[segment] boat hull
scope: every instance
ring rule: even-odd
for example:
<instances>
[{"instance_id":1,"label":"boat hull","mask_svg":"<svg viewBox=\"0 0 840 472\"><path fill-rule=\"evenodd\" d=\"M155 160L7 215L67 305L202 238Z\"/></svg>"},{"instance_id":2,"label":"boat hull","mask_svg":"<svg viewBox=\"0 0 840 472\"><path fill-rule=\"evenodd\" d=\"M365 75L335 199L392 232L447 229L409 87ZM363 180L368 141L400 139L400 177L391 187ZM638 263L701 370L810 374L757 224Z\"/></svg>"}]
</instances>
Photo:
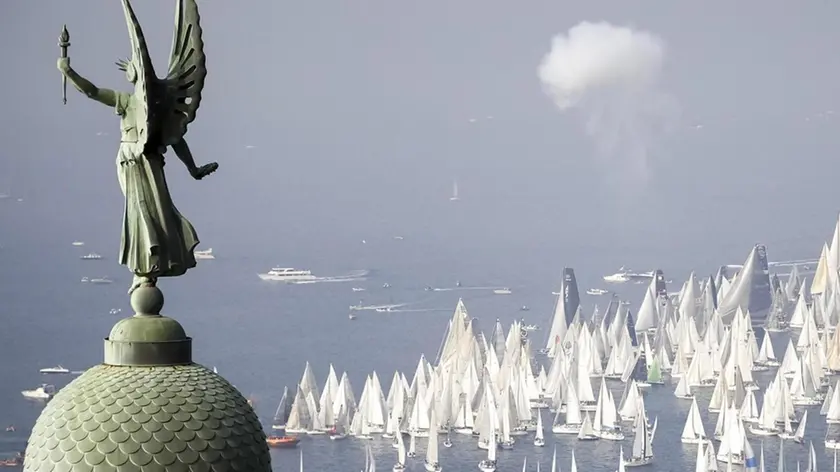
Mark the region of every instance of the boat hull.
<instances>
[{"instance_id":1,"label":"boat hull","mask_svg":"<svg viewBox=\"0 0 840 472\"><path fill-rule=\"evenodd\" d=\"M495 472L496 468L496 461L482 460L478 465L479 470L483 472Z\"/></svg>"},{"instance_id":2,"label":"boat hull","mask_svg":"<svg viewBox=\"0 0 840 472\"><path fill-rule=\"evenodd\" d=\"M424 467L426 471L431 472L441 472L441 468L440 464L434 463L436 464L431 464L427 462L424 462Z\"/></svg>"},{"instance_id":3,"label":"boat hull","mask_svg":"<svg viewBox=\"0 0 840 472\"><path fill-rule=\"evenodd\" d=\"M557 425L552 427L552 433L559 434L578 434L580 431L581 425L576 425L564 424L562 425Z\"/></svg>"},{"instance_id":4,"label":"boat hull","mask_svg":"<svg viewBox=\"0 0 840 472\"><path fill-rule=\"evenodd\" d=\"M598 437L602 439L616 441L621 441L625 439L625 435L619 431L602 431L598 433Z\"/></svg>"},{"instance_id":5,"label":"boat hull","mask_svg":"<svg viewBox=\"0 0 840 472\"><path fill-rule=\"evenodd\" d=\"M631 458L624 463L625 467L639 467L649 465L653 463L653 456L648 458Z\"/></svg>"}]
</instances>

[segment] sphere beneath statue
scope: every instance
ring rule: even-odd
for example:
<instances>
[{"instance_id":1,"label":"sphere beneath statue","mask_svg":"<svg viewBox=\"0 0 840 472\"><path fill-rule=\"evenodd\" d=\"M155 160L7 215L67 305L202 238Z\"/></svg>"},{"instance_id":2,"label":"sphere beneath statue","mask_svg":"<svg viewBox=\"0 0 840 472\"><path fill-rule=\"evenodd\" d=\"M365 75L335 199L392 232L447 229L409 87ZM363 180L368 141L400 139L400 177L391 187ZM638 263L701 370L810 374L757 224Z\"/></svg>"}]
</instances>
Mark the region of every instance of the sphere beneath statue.
<instances>
[{"instance_id":1,"label":"sphere beneath statue","mask_svg":"<svg viewBox=\"0 0 840 472\"><path fill-rule=\"evenodd\" d=\"M164 297L161 290L155 286L141 286L133 291L130 298L130 304L135 313L141 315L159 315L164 305Z\"/></svg>"}]
</instances>

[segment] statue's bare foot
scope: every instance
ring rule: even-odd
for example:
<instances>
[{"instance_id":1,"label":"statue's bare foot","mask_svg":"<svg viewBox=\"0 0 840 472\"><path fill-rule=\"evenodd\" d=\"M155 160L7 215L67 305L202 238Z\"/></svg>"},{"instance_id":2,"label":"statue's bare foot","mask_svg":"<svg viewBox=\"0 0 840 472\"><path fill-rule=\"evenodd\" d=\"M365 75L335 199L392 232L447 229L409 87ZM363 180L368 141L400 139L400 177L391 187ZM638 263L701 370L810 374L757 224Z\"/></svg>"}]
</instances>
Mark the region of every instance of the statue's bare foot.
<instances>
[{"instance_id":1,"label":"statue's bare foot","mask_svg":"<svg viewBox=\"0 0 840 472\"><path fill-rule=\"evenodd\" d=\"M195 169L192 173L192 176L197 180L201 180L206 176L214 172L218 169L218 163L213 162L208 164L207 164Z\"/></svg>"},{"instance_id":2,"label":"statue's bare foot","mask_svg":"<svg viewBox=\"0 0 840 472\"><path fill-rule=\"evenodd\" d=\"M150 277L140 276L135 276L133 282L131 286L128 291L128 295L130 295L137 289L143 286L155 286L155 279Z\"/></svg>"}]
</instances>

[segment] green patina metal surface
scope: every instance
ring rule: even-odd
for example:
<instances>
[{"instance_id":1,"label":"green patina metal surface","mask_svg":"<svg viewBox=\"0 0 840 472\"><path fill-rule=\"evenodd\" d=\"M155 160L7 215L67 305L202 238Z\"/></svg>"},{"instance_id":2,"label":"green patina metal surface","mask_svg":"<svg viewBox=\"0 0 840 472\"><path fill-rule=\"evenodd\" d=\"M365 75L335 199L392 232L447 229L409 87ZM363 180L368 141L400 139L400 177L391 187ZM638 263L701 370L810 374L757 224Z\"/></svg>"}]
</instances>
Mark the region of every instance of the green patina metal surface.
<instances>
[{"instance_id":1,"label":"green patina metal surface","mask_svg":"<svg viewBox=\"0 0 840 472\"><path fill-rule=\"evenodd\" d=\"M103 365L93 367L60 391L46 406L35 425L26 450L24 472L149 471L230 471L267 472L271 470L269 453L264 432L256 415L246 399L225 379L200 365L194 364L185 366L145 367L122 367Z\"/></svg>"}]
</instances>

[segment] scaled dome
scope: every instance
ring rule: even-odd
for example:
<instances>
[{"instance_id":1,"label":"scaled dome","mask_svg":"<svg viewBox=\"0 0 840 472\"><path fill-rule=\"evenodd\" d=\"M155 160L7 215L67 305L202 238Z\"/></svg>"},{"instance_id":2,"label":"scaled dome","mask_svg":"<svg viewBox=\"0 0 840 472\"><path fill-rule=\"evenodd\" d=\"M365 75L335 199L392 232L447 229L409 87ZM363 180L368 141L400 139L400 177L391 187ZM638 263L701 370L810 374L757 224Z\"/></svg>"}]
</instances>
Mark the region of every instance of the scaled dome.
<instances>
[{"instance_id":1,"label":"scaled dome","mask_svg":"<svg viewBox=\"0 0 840 472\"><path fill-rule=\"evenodd\" d=\"M118 340L105 339L105 363L91 368L60 390L47 404L36 422L28 442L24 460L24 472L92 471L185 472L220 471L271 472L270 457L265 434L256 414L240 392L221 376L191 361L191 338L173 339L171 334L183 331L176 321L157 315L135 315L127 325L125 319L116 325L131 326L129 330L122 330ZM148 334L155 331L164 339L158 340Z\"/></svg>"}]
</instances>

